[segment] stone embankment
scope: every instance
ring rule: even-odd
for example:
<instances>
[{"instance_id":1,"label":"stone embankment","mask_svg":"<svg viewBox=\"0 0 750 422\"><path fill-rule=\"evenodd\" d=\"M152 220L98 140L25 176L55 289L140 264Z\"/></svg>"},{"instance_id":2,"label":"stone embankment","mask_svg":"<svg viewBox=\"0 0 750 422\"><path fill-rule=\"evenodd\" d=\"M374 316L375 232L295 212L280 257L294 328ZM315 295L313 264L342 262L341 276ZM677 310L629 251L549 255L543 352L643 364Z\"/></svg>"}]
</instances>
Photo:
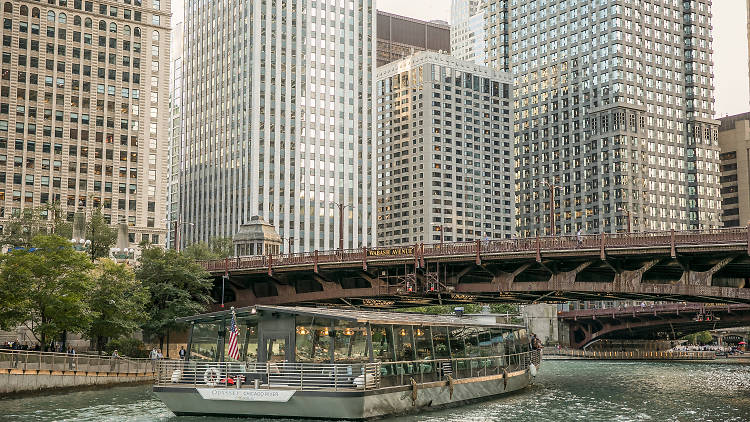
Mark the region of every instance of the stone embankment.
<instances>
[{"instance_id":1,"label":"stone embankment","mask_svg":"<svg viewBox=\"0 0 750 422\"><path fill-rule=\"evenodd\" d=\"M152 362L148 359L115 358L85 355L70 355L62 353L50 353L22 351L0 350L0 396L9 394L66 388L98 385L148 382L154 380L154 370Z\"/></svg>"}]
</instances>

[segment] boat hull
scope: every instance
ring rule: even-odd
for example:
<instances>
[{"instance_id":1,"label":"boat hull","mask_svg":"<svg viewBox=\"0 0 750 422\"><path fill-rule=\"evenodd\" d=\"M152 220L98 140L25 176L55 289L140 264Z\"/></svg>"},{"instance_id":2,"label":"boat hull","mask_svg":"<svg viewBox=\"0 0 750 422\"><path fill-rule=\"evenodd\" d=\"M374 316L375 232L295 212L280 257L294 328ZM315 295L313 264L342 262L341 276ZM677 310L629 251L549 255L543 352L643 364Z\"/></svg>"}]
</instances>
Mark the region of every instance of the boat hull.
<instances>
[{"instance_id":1,"label":"boat hull","mask_svg":"<svg viewBox=\"0 0 750 422\"><path fill-rule=\"evenodd\" d=\"M216 415L335 419L365 419L397 414L417 412L442 407L459 405L464 403L488 398L522 389L528 386L533 380L528 370L509 373L505 379L500 375L453 380L452 385L445 381L432 382L410 386L391 387L365 391L281 390L288 395L290 391L294 391L287 401L267 401L255 398L250 401L243 399L228 399L204 398L197 388L185 387L154 387L154 391L170 410L177 415Z\"/></svg>"}]
</instances>

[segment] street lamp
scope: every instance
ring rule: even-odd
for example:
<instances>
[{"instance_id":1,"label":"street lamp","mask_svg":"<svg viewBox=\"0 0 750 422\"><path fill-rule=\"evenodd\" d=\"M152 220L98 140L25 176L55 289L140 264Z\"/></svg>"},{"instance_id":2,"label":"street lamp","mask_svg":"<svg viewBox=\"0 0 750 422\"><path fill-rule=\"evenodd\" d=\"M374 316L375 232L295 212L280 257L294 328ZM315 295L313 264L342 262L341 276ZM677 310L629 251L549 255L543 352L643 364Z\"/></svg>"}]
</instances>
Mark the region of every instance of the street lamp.
<instances>
[{"instance_id":1,"label":"street lamp","mask_svg":"<svg viewBox=\"0 0 750 422\"><path fill-rule=\"evenodd\" d=\"M344 245L344 231L343 216L344 216L343 212L344 208L348 207L353 209L352 205L345 205L345 204L333 201L330 201L331 204L336 205L339 209L339 248L343 253Z\"/></svg>"},{"instance_id":2,"label":"street lamp","mask_svg":"<svg viewBox=\"0 0 750 422\"><path fill-rule=\"evenodd\" d=\"M116 247L111 249L113 257L116 259L132 259L134 255L135 249L133 248L120 248Z\"/></svg>"},{"instance_id":3,"label":"street lamp","mask_svg":"<svg viewBox=\"0 0 750 422\"><path fill-rule=\"evenodd\" d=\"M177 253L179 251L179 247L180 243L179 241L180 227L185 225L194 226L195 224L191 222L183 222L179 217L175 220L163 220L165 221L169 221L171 226L172 223L174 223L173 247Z\"/></svg>"},{"instance_id":4,"label":"street lamp","mask_svg":"<svg viewBox=\"0 0 750 422\"><path fill-rule=\"evenodd\" d=\"M555 222L555 202L554 204L555 190L557 188L561 188L561 186L552 184L549 181L545 180L543 182L547 187L550 193L550 223L551 221L550 232L551 236L555 236L556 229Z\"/></svg>"},{"instance_id":5,"label":"street lamp","mask_svg":"<svg viewBox=\"0 0 750 422\"><path fill-rule=\"evenodd\" d=\"M631 213L629 209L624 207L620 207L619 209L618 207L618 211L627 213L626 214L627 222L627 233L630 234L631 232Z\"/></svg>"}]
</instances>

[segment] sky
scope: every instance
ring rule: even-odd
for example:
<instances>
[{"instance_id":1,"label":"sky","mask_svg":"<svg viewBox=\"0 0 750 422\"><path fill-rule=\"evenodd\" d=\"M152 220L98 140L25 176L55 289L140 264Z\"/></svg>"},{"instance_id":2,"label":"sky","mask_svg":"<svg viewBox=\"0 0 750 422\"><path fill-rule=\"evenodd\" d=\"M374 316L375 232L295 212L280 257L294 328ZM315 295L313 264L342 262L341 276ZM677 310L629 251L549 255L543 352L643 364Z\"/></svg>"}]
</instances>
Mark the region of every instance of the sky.
<instances>
[{"instance_id":1,"label":"sky","mask_svg":"<svg viewBox=\"0 0 750 422\"><path fill-rule=\"evenodd\" d=\"M746 16L746 0L713 0L713 7L714 63L716 110L716 117L737 114L750 111L750 94L748 72L748 54ZM450 0L376 0L378 9L419 19L428 20L439 19L450 21Z\"/></svg>"}]
</instances>

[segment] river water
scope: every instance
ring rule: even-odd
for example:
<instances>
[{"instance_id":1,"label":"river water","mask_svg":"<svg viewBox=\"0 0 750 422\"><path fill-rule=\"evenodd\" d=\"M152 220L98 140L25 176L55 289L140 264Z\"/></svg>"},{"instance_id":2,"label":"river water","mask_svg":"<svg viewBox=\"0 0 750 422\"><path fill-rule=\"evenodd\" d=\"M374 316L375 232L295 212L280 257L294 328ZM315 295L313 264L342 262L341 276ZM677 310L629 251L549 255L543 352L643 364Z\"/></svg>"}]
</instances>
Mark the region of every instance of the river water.
<instances>
[{"instance_id":1,"label":"river water","mask_svg":"<svg viewBox=\"0 0 750 422\"><path fill-rule=\"evenodd\" d=\"M750 365L711 363L669 363L582 361L544 361L535 384L526 390L492 400L457 408L424 413L390 420L432 422L460 421L465 422L492 421L678 421L750 421ZM220 418L176 417L151 393L149 385L118 387L7 399L0 399L0 421L133 421L212 422L225 420Z\"/></svg>"}]
</instances>

